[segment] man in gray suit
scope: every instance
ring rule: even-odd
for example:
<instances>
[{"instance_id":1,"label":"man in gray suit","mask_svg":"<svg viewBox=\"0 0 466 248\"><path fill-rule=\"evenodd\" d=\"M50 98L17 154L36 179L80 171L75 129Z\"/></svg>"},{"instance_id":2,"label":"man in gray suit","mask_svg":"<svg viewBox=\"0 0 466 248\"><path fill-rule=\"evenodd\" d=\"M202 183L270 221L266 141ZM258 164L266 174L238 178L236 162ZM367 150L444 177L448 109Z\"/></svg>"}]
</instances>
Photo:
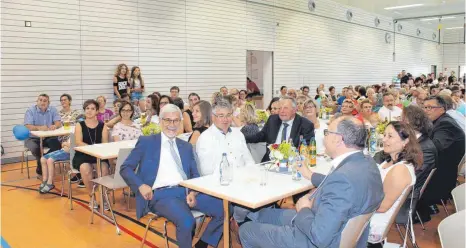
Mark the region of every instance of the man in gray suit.
<instances>
[{"instance_id":1,"label":"man in gray suit","mask_svg":"<svg viewBox=\"0 0 466 248\"><path fill-rule=\"evenodd\" d=\"M384 197L382 180L375 162L372 158L364 156L362 152L366 139L366 131L363 124L353 117L340 117L332 122L324 133L324 143L327 153L332 159L332 169L328 176L315 173L304 167L300 169L302 175L311 180L312 184L318 187L315 191L302 197L296 204L296 210L272 209L264 209L259 211L258 220L245 223L240 227L240 238L244 248L261 247L269 248L274 247L339 247L342 232L349 219L361 215L373 212L378 208ZM368 235L368 226L357 244L358 248L366 247Z\"/></svg>"}]
</instances>

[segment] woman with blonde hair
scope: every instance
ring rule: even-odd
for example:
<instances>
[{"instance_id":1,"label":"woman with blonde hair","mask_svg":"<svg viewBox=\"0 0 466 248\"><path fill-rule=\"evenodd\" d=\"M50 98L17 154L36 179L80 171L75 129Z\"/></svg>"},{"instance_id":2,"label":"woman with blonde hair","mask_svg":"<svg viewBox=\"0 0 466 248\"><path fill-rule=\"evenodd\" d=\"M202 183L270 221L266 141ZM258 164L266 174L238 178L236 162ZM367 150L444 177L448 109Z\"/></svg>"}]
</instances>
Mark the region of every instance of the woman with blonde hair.
<instances>
[{"instance_id":1,"label":"woman with blonde hair","mask_svg":"<svg viewBox=\"0 0 466 248\"><path fill-rule=\"evenodd\" d=\"M103 123L107 120L108 122L113 115L113 113L110 109L106 109L106 99L105 97L101 95L96 98L97 104L98 102L97 119L98 121Z\"/></svg>"},{"instance_id":2,"label":"woman with blonde hair","mask_svg":"<svg viewBox=\"0 0 466 248\"><path fill-rule=\"evenodd\" d=\"M304 111L304 104L308 98L306 96L302 95L297 97L297 107L298 109L297 114L302 115L303 115Z\"/></svg>"},{"instance_id":3,"label":"woman with blonde hair","mask_svg":"<svg viewBox=\"0 0 466 248\"><path fill-rule=\"evenodd\" d=\"M257 124L259 123L259 119L256 113L256 110L254 106L250 104L247 104L241 108L240 113L238 118L234 118L239 120L239 122L235 123L239 127L241 127L241 131L245 136L249 135L253 135L259 132L260 130Z\"/></svg>"},{"instance_id":4,"label":"woman with blonde hair","mask_svg":"<svg viewBox=\"0 0 466 248\"><path fill-rule=\"evenodd\" d=\"M114 94L115 99L120 99L122 94L125 93L130 96L130 86L128 76L128 68L126 64L119 64L114 74L113 80L113 84Z\"/></svg>"},{"instance_id":5,"label":"woman with blonde hair","mask_svg":"<svg viewBox=\"0 0 466 248\"><path fill-rule=\"evenodd\" d=\"M320 120L318 118L319 110L320 110L318 105L316 101L312 99L308 99L304 104L303 110L304 108L303 116L314 124L315 137L317 149L317 153L319 154L323 154L325 152L325 148L323 143L324 137L324 131L328 126L326 122L328 121Z\"/></svg>"},{"instance_id":6,"label":"woman with blonde hair","mask_svg":"<svg viewBox=\"0 0 466 248\"><path fill-rule=\"evenodd\" d=\"M143 107L144 101L143 92L145 91L144 87L144 81L142 77L140 69L138 66L134 66L131 70L131 75L129 80L131 93L131 98L136 106L138 106L142 109L144 109L144 105Z\"/></svg>"}]
</instances>

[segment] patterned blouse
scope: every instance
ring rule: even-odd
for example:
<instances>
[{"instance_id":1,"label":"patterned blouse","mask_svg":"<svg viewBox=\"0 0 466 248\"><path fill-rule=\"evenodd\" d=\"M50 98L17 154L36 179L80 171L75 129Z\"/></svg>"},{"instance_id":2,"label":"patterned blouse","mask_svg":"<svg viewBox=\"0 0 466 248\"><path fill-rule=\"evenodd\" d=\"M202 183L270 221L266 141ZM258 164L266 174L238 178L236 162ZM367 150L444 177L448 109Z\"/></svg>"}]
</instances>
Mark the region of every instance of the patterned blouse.
<instances>
[{"instance_id":1,"label":"patterned blouse","mask_svg":"<svg viewBox=\"0 0 466 248\"><path fill-rule=\"evenodd\" d=\"M135 140L139 138L142 134L141 128L139 124L134 123L130 126L128 126L120 122L114 125L112 132L112 136L118 136L120 140Z\"/></svg>"}]
</instances>

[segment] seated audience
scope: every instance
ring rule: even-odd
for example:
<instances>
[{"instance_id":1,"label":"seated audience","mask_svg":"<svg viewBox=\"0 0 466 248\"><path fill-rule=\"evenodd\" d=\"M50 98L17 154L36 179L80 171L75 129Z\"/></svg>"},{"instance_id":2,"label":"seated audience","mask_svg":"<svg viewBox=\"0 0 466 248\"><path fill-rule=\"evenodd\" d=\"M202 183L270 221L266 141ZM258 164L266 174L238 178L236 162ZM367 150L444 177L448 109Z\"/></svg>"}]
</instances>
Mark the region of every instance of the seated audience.
<instances>
[{"instance_id":1,"label":"seated audience","mask_svg":"<svg viewBox=\"0 0 466 248\"><path fill-rule=\"evenodd\" d=\"M297 102L297 108L298 106L297 114L302 115L303 115L304 111L304 104L308 98L307 98L304 96L299 96L299 98L298 96L296 100Z\"/></svg>"},{"instance_id":2,"label":"seated audience","mask_svg":"<svg viewBox=\"0 0 466 248\"><path fill-rule=\"evenodd\" d=\"M304 112L303 116L313 123L315 132L315 137L317 149L317 153L320 154L324 154L325 150L324 143L323 144L324 138L324 130L328 128L327 122L326 120L318 119L319 111L317 104L314 100L310 99L305 102L304 107Z\"/></svg>"},{"instance_id":3,"label":"seated audience","mask_svg":"<svg viewBox=\"0 0 466 248\"><path fill-rule=\"evenodd\" d=\"M184 132L189 133L189 132L193 132L193 128L195 124L195 122L193 118L193 107L196 103L200 101L200 98L198 94L194 93L190 93L188 97L189 105L188 109L183 112L183 122Z\"/></svg>"},{"instance_id":4,"label":"seated audience","mask_svg":"<svg viewBox=\"0 0 466 248\"><path fill-rule=\"evenodd\" d=\"M96 100L98 103L99 104L97 114L97 120L103 123L104 122L106 117L108 122L109 119L110 121L110 117L113 116L113 112L111 110L107 109L106 108L106 98L103 96L98 96ZM117 97L120 98L121 98L121 96Z\"/></svg>"},{"instance_id":5,"label":"seated audience","mask_svg":"<svg viewBox=\"0 0 466 248\"><path fill-rule=\"evenodd\" d=\"M311 97L309 95L310 88L308 86L304 86L302 87L301 88L302 96L306 97L306 99Z\"/></svg>"},{"instance_id":6,"label":"seated audience","mask_svg":"<svg viewBox=\"0 0 466 248\"><path fill-rule=\"evenodd\" d=\"M116 99L121 98L122 93L130 94L130 85L128 77L128 68L126 64L119 64L114 74L113 80L113 84L114 98Z\"/></svg>"},{"instance_id":7,"label":"seated audience","mask_svg":"<svg viewBox=\"0 0 466 248\"><path fill-rule=\"evenodd\" d=\"M228 88L224 86L220 88L220 92L222 96L227 96L228 94Z\"/></svg>"},{"instance_id":8,"label":"seated audience","mask_svg":"<svg viewBox=\"0 0 466 248\"><path fill-rule=\"evenodd\" d=\"M212 119L214 124L201 134L196 144L196 149L199 160L199 171L201 176L208 175L215 173L219 173L218 169L223 153L227 153L228 159L232 166L255 165L254 161L246 145L246 142L243 135L239 129L231 128L232 118L232 107L230 103L224 100L220 100L212 105Z\"/></svg>"},{"instance_id":9,"label":"seated audience","mask_svg":"<svg viewBox=\"0 0 466 248\"><path fill-rule=\"evenodd\" d=\"M307 194L297 201L296 209L263 209L259 211L257 220L244 223L240 228L240 237L243 248L260 247L340 247L341 234L349 219L376 211L383 198L383 188L380 174L373 160L364 156L362 151L364 147L367 134L363 125L353 117L341 117L330 123L329 128L326 132L325 145L327 152L333 159L332 164L335 169L324 180L325 176L318 173L314 173L305 166L297 168L304 177L311 180L312 184L318 187L312 194ZM357 247L361 247L367 240L368 234L367 229L360 238Z\"/></svg>"},{"instance_id":10,"label":"seated audience","mask_svg":"<svg viewBox=\"0 0 466 248\"><path fill-rule=\"evenodd\" d=\"M140 118L141 112L140 108L132 102L130 96L124 93L123 93L121 98L122 100L133 104L134 111L132 119L136 119ZM114 113L116 114L119 112L117 111Z\"/></svg>"},{"instance_id":11,"label":"seated audience","mask_svg":"<svg viewBox=\"0 0 466 248\"><path fill-rule=\"evenodd\" d=\"M425 100L423 108L428 117L433 123L433 128L430 137L437 149L438 155L437 170L434 174L423 195L423 200L424 206L419 206L420 209L425 209L426 214L434 214L438 212L436 205L442 200L445 201L451 197L451 191L456 187L456 183L459 163L465 154L465 134L452 117L446 113L447 109L447 104L443 98L439 96L431 96Z\"/></svg>"},{"instance_id":12,"label":"seated audience","mask_svg":"<svg viewBox=\"0 0 466 248\"><path fill-rule=\"evenodd\" d=\"M358 118L361 121L367 126L376 127L379 122L380 122L380 118L378 114L374 112L372 112L373 107L370 100L368 99L363 99L360 103L360 110L359 114L354 117Z\"/></svg>"},{"instance_id":13,"label":"seated audience","mask_svg":"<svg viewBox=\"0 0 466 248\"><path fill-rule=\"evenodd\" d=\"M202 100L194 104L193 109L193 119L195 123L193 127L193 131L191 135L188 140L193 146L196 144L199 137L203 132L209 128L212 123L212 109L210 103Z\"/></svg>"},{"instance_id":14,"label":"seated audience","mask_svg":"<svg viewBox=\"0 0 466 248\"><path fill-rule=\"evenodd\" d=\"M464 116L466 115L466 104L464 100L463 99L463 93L459 89L457 86L452 92L451 96L454 103L456 107L455 109L459 112ZM464 92L464 89L463 90Z\"/></svg>"},{"instance_id":15,"label":"seated audience","mask_svg":"<svg viewBox=\"0 0 466 248\"><path fill-rule=\"evenodd\" d=\"M172 86L170 89L170 97L173 101L174 99L179 97L179 93L180 91L179 87L175 86Z\"/></svg>"},{"instance_id":16,"label":"seated audience","mask_svg":"<svg viewBox=\"0 0 466 248\"><path fill-rule=\"evenodd\" d=\"M211 218L202 236L195 246L196 248L211 246L216 247L222 235L224 217L223 214L222 201L213 197L187 189L179 185L180 181L199 177L194 153L191 144L176 138L178 127L182 117L181 109L172 104L167 104L162 108L160 113L162 133L152 136L141 136L135 147L122 165L120 173L125 181L136 194L136 215L138 220L150 211L168 219L176 225L176 237L179 247L192 247L193 233L196 223L190 209L201 211ZM134 173L138 167L138 174Z\"/></svg>"},{"instance_id":17,"label":"seated audience","mask_svg":"<svg viewBox=\"0 0 466 248\"><path fill-rule=\"evenodd\" d=\"M269 114L270 115L274 115L279 113L280 107L279 100L281 99L278 97L273 97L269 105L266 110Z\"/></svg>"},{"instance_id":18,"label":"seated audience","mask_svg":"<svg viewBox=\"0 0 466 248\"><path fill-rule=\"evenodd\" d=\"M455 105L453 100L450 96L439 93L438 96L442 97L445 101L446 105L446 109L447 109L446 113L455 120L459 127L461 127L464 132L466 127L465 124L465 117L459 112L454 109Z\"/></svg>"},{"instance_id":19,"label":"seated audience","mask_svg":"<svg viewBox=\"0 0 466 248\"><path fill-rule=\"evenodd\" d=\"M121 121L116 124L113 128L112 133L113 141L134 140L138 139L142 134L141 127L137 124L132 121L133 116L134 112L134 107L132 103L128 102L124 102L120 108L118 113L121 119Z\"/></svg>"},{"instance_id":20,"label":"seated audience","mask_svg":"<svg viewBox=\"0 0 466 248\"><path fill-rule=\"evenodd\" d=\"M99 104L94 100L88 100L83 103L83 108L85 115L85 120L78 123L75 128L75 143L77 147L82 146L106 143L108 142L108 130L103 123L97 120L97 112ZM71 165L76 169L80 171L83 182L88 191L90 198L92 193L93 183L90 181L93 177L93 172L96 166L97 161L95 157L76 151ZM109 171L108 161L102 161L101 166L102 176L108 175ZM93 203L94 208L99 208L96 202ZM108 209L107 204L104 204L104 208ZM90 201L89 206L93 205Z\"/></svg>"},{"instance_id":21,"label":"seated audience","mask_svg":"<svg viewBox=\"0 0 466 248\"><path fill-rule=\"evenodd\" d=\"M281 86L280 91L280 97L284 97L287 96L287 92L288 90L286 86Z\"/></svg>"},{"instance_id":22,"label":"seated audience","mask_svg":"<svg viewBox=\"0 0 466 248\"><path fill-rule=\"evenodd\" d=\"M121 121L121 117L119 114L119 110L122 105L123 102L126 102L122 99L115 99L113 102L113 112L114 114L110 117L110 121L107 122L106 125L109 128L113 128L115 125L116 124Z\"/></svg>"},{"instance_id":23,"label":"seated audience","mask_svg":"<svg viewBox=\"0 0 466 248\"><path fill-rule=\"evenodd\" d=\"M240 131L246 136L247 135L253 135L260 131L258 124L260 121L257 116L255 107L249 104L248 104L241 108L239 116L239 122L237 126L242 128L241 129Z\"/></svg>"},{"instance_id":24,"label":"seated audience","mask_svg":"<svg viewBox=\"0 0 466 248\"><path fill-rule=\"evenodd\" d=\"M40 94L37 99L37 104L28 108L25 114L24 119L24 125L31 131L43 131L54 130L61 127L61 119L59 114L56 108L50 105L49 95L45 94ZM40 143L40 139L36 137L30 136L27 140L26 138L24 145L31 151L32 155L36 158L37 162L36 172L39 176L42 175L41 156ZM57 137L49 137L43 139L43 148L47 147L50 148L48 154L61 149L61 145Z\"/></svg>"},{"instance_id":25,"label":"seated audience","mask_svg":"<svg viewBox=\"0 0 466 248\"><path fill-rule=\"evenodd\" d=\"M244 105L246 102L246 97L248 94L246 90L240 90L239 93L239 100L241 105Z\"/></svg>"},{"instance_id":26,"label":"seated audience","mask_svg":"<svg viewBox=\"0 0 466 248\"><path fill-rule=\"evenodd\" d=\"M396 121L389 123L385 130L383 141L384 153L388 155L385 161L378 166L382 177L384 193L385 197L376 212L372 217L370 223L370 232L368 241L371 245L367 247L383 247L384 235L385 230L389 227L390 221L393 215L397 214L395 211L399 204L404 204L401 200L405 194L409 194L412 192L407 190L407 187L414 186L416 180L415 169L421 167L423 162L421 149L413 129L408 124Z\"/></svg>"},{"instance_id":27,"label":"seated audience","mask_svg":"<svg viewBox=\"0 0 466 248\"><path fill-rule=\"evenodd\" d=\"M153 94L151 95L149 95L146 99L146 123L141 123L142 125L146 125L152 122L157 124L159 123L159 119L158 115L160 111L159 102L160 101L157 95Z\"/></svg>"},{"instance_id":28,"label":"seated audience","mask_svg":"<svg viewBox=\"0 0 466 248\"><path fill-rule=\"evenodd\" d=\"M160 98L159 102L160 112L164 106L168 104L172 104L174 103L172 98L166 95L162 95Z\"/></svg>"},{"instance_id":29,"label":"seated audience","mask_svg":"<svg viewBox=\"0 0 466 248\"><path fill-rule=\"evenodd\" d=\"M392 121L397 120L401 117L402 109L396 106L395 105L395 98L393 94L394 93L386 93L384 94L383 95L383 104L384 106L379 110L378 114L380 117L382 121Z\"/></svg>"},{"instance_id":30,"label":"seated audience","mask_svg":"<svg viewBox=\"0 0 466 248\"><path fill-rule=\"evenodd\" d=\"M220 92L214 92L211 97L211 104L213 104L219 99L223 97L222 93Z\"/></svg>"},{"instance_id":31,"label":"seated audience","mask_svg":"<svg viewBox=\"0 0 466 248\"><path fill-rule=\"evenodd\" d=\"M417 106L411 105L403 109L402 120L407 123L413 128L419 144L421 148L423 156L423 162L422 166L417 168L415 172L416 174L416 183L414 189L413 207L416 208L418 200L423 206L422 199L419 199L420 191L431 171L433 169L437 167L438 155L437 150L429 135L432 130L433 125L431 121L424 112L423 109ZM411 201L407 200L397 217L397 223L406 223L407 217L407 211L408 213ZM424 220L430 219L430 215L428 213L427 216L421 217ZM415 214L413 217L418 218Z\"/></svg>"},{"instance_id":32,"label":"seated audience","mask_svg":"<svg viewBox=\"0 0 466 248\"><path fill-rule=\"evenodd\" d=\"M60 117L62 122L67 121L74 123L76 122L77 118L81 113L82 112L76 109L71 109L71 107L72 97L68 94L62 94L60 98L60 103L62 107L62 108L59 112Z\"/></svg>"},{"instance_id":33,"label":"seated audience","mask_svg":"<svg viewBox=\"0 0 466 248\"><path fill-rule=\"evenodd\" d=\"M287 92L287 96L290 97L291 97L295 99L297 98L297 93L295 89L289 89Z\"/></svg>"},{"instance_id":34,"label":"seated audience","mask_svg":"<svg viewBox=\"0 0 466 248\"><path fill-rule=\"evenodd\" d=\"M282 97L280 100L280 109L278 115L271 115L261 131L253 135L247 135L246 138L247 143L254 143L265 142L268 144L279 144L290 139L292 139L294 146L297 147L300 141L301 134L309 145L310 139L314 137L314 126L310 121L296 114L297 110L297 105L295 99L290 97ZM270 161L270 151L267 147L266 153L263 158L262 162Z\"/></svg>"},{"instance_id":35,"label":"seated audience","mask_svg":"<svg viewBox=\"0 0 466 248\"><path fill-rule=\"evenodd\" d=\"M55 170L54 161L70 161L70 146L69 135L68 140L64 140L61 144L62 144L62 149L54 151L44 155L41 159L42 173L42 182L39 187L39 193L43 193L42 194L50 192L51 190L55 188L53 181ZM79 179L74 179L77 180Z\"/></svg>"}]
</instances>

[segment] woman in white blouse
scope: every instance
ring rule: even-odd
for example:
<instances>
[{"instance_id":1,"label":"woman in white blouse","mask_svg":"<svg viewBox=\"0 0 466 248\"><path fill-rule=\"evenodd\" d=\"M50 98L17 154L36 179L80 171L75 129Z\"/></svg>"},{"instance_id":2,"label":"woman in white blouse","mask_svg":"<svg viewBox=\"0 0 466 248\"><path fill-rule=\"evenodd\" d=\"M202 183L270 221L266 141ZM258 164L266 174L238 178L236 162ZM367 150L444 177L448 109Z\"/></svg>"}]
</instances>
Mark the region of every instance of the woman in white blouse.
<instances>
[{"instance_id":1,"label":"woman in white blouse","mask_svg":"<svg viewBox=\"0 0 466 248\"><path fill-rule=\"evenodd\" d=\"M113 140L115 141L130 140L134 140L139 138L142 134L140 126L132 121L132 117L134 113L134 107L131 103L124 101L122 105L119 110L119 114L122 120L116 124L113 128L112 135Z\"/></svg>"},{"instance_id":2,"label":"woman in white blouse","mask_svg":"<svg viewBox=\"0 0 466 248\"><path fill-rule=\"evenodd\" d=\"M367 246L372 248L384 246L380 243L385 240L384 231L391 225L390 221L393 215L397 214L395 211L398 205L403 204L401 200L405 194L411 194L406 189L410 186L414 186L416 180L415 169L423 164L423 154L414 131L409 124L393 121L388 124L385 130L383 141L383 151L387 156L384 162L378 166L383 182L384 198L381 204L371 219L370 224L370 232Z\"/></svg>"}]
</instances>

